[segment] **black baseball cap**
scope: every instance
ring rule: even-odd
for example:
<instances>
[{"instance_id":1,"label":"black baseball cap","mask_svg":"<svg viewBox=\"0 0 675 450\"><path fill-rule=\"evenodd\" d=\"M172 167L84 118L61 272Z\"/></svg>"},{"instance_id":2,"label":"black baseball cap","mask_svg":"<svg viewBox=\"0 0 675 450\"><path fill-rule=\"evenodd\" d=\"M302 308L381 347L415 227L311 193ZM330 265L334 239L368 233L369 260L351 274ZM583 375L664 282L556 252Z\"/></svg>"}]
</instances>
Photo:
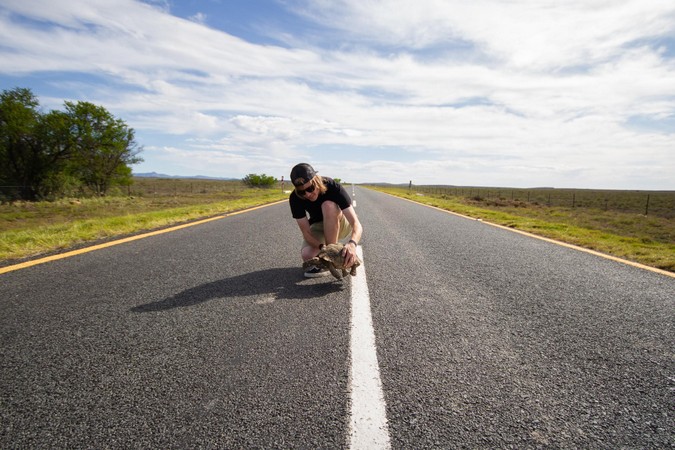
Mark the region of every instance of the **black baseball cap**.
<instances>
[{"instance_id":1,"label":"black baseball cap","mask_svg":"<svg viewBox=\"0 0 675 450\"><path fill-rule=\"evenodd\" d=\"M300 163L293 167L290 176L293 185L298 186L302 186L316 176L316 172L310 164L304 163Z\"/></svg>"}]
</instances>

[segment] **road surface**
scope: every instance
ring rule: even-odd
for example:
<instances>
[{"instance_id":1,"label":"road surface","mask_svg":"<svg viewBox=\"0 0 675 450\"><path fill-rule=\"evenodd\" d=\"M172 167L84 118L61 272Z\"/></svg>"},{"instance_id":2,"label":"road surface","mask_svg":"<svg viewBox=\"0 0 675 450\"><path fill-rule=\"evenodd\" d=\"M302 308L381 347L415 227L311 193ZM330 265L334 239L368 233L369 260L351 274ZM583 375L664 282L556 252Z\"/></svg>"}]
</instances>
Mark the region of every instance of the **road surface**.
<instances>
[{"instance_id":1,"label":"road surface","mask_svg":"<svg viewBox=\"0 0 675 450\"><path fill-rule=\"evenodd\" d=\"M360 398L352 398L355 350L350 347L354 332L352 312L364 310L352 301L368 301L375 366L369 369L380 381L386 447L397 448L666 448L675 446L675 332L675 278L615 262L357 187L357 211L365 229L362 245L365 291L354 290L356 280L303 279L299 258L300 234L284 203L0 275L0 448L356 448L352 418Z\"/></svg>"}]
</instances>

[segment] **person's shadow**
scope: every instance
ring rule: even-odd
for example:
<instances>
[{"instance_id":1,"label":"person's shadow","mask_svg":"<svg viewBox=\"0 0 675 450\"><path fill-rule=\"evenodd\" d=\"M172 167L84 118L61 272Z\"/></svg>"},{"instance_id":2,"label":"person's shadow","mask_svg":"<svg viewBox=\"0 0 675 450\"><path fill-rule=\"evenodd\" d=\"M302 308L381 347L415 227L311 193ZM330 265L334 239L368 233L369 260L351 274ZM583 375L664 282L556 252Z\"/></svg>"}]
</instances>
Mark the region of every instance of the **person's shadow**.
<instances>
[{"instance_id":1,"label":"person's shadow","mask_svg":"<svg viewBox=\"0 0 675 450\"><path fill-rule=\"evenodd\" d=\"M338 282L331 277L318 280L305 279L297 267L290 268L274 268L245 274L208 283L188 289L165 299L133 307L130 311L138 313L166 311L171 309L188 307L200 304L214 299L221 298L247 296L261 296L267 298L273 297L274 300L285 299L300 299L317 298L342 291L349 285L344 282Z\"/></svg>"}]
</instances>

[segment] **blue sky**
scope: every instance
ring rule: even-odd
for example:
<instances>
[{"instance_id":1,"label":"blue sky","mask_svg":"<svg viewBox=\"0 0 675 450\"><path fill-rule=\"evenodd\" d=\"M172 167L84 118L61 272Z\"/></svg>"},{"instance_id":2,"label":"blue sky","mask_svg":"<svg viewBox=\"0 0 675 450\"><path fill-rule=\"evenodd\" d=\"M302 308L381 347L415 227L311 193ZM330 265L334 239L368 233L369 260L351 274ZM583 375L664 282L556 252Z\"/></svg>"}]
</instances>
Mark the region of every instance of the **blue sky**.
<instances>
[{"instance_id":1,"label":"blue sky","mask_svg":"<svg viewBox=\"0 0 675 450\"><path fill-rule=\"evenodd\" d=\"M64 101L87 101L101 105L135 129L145 162L134 167L134 172L241 177L251 172L286 177L296 162L310 162L321 174L349 181L490 186L675 190L675 3L661 0L415 0L31 0L2 0L0 7L0 88L30 87L45 110L62 109Z\"/></svg>"}]
</instances>

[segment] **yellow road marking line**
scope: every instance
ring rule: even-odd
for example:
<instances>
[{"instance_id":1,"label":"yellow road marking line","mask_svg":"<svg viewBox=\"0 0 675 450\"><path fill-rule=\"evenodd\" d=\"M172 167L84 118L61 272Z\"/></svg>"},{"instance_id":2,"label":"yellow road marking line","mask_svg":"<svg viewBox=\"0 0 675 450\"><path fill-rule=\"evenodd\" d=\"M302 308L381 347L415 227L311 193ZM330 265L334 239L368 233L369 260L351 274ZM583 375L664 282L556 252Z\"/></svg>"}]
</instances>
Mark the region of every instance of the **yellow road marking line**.
<instances>
[{"instance_id":1,"label":"yellow road marking line","mask_svg":"<svg viewBox=\"0 0 675 450\"><path fill-rule=\"evenodd\" d=\"M675 273L653 267L639 263L617 257L586 248L541 236L528 232L493 223L444 209L431 205L426 204L402 197L386 193L387 194L420 205L435 209L440 211L474 221L479 220L485 224L510 231L565 247L587 253L607 259L635 267L675 278Z\"/></svg>"},{"instance_id":2,"label":"yellow road marking line","mask_svg":"<svg viewBox=\"0 0 675 450\"><path fill-rule=\"evenodd\" d=\"M9 266L0 268L0 274L18 270L37 265L82 254L109 247L141 239L175 231L185 228L202 224L266 207L278 204L288 200L282 200L276 202L229 213L219 216L217 216L167 228L112 241L54 255Z\"/></svg>"}]
</instances>

